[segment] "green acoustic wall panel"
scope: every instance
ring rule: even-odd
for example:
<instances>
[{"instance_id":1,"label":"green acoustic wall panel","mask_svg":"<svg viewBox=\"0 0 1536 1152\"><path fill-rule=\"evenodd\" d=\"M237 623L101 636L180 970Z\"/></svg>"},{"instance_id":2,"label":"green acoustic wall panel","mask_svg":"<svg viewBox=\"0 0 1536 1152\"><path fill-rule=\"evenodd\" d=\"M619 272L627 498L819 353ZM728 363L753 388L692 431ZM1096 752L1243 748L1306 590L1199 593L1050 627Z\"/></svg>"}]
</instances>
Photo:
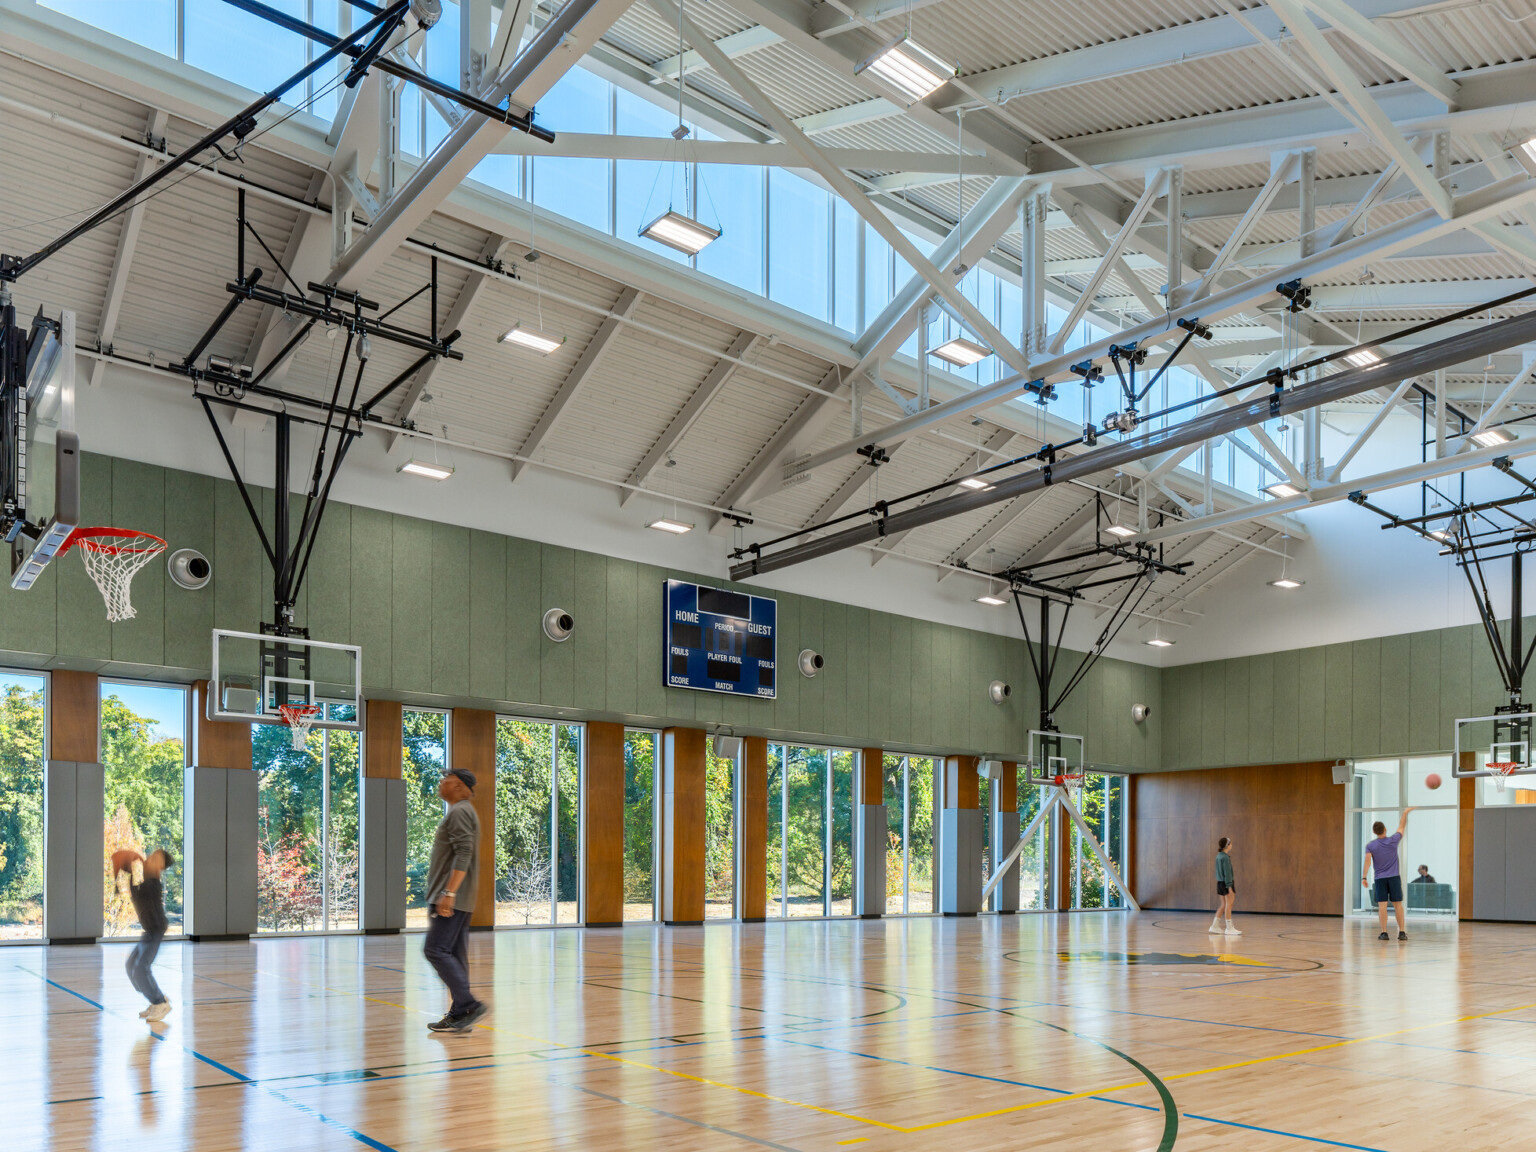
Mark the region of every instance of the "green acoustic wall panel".
<instances>
[{"instance_id":1,"label":"green acoustic wall panel","mask_svg":"<svg viewBox=\"0 0 1536 1152\"><path fill-rule=\"evenodd\" d=\"M1353 652L1351 666L1352 677L1349 746L1356 749L1356 756L1374 756L1381 752L1380 704L1381 700L1381 643L1379 639L1367 639L1352 645Z\"/></svg>"},{"instance_id":2,"label":"green acoustic wall panel","mask_svg":"<svg viewBox=\"0 0 1536 1152\"><path fill-rule=\"evenodd\" d=\"M361 645L365 691L423 704L453 704L614 719L641 725L708 724L845 746L911 747L936 752L1023 754L1039 707L1024 641L804 596L772 592L779 605L778 697L770 701L668 688L663 682L663 583L666 578L705 579L694 574L333 502L322 522L295 613L316 639ZM163 534L172 549L194 547L213 562L213 581L201 592L175 588L161 559L145 567L134 583L136 619L109 626L100 596L73 556L55 563L25 595L0 588L0 650L30 664L57 660L138 666L146 677L206 673L212 627L255 632L272 613L270 565L236 486L228 481L89 454L82 458L86 520ZM1200 732L1166 707L1175 696L1201 707L1200 675L1173 669L1166 678L1187 683L1184 691L1165 693L1160 670L1105 660L1096 666L1061 710L1061 727L1088 735L1091 761L1137 769L1162 766L1162 733ZM541 633L542 613L560 606L577 620L571 640L556 645ZM805 647L822 653L827 664L814 679L799 675L796 656ZM249 490L268 534L273 525L271 490ZM1015 694L1001 706L990 702L986 688L994 678L1011 683ZM1056 676L1058 690L1077 665L1081 654L1063 651ZM1154 720L1138 727L1130 720L1131 703L1151 703ZM304 501L294 496L290 506L296 526ZM1219 705L1204 714L1223 722Z\"/></svg>"},{"instance_id":3,"label":"green acoustic wall panel","mask_svg":"<svg viewBox=\"0 0 1536 1152\"><path fill-rule=\"evenodd\" d=\"M1349 644L1334 644L1323 648L1324 684L1325 700L1323 714L1324 749L1347 744L1352 737L1353 646Z\"/></svg>"},{"instance_id":4,"label":"green acoustic wall panel","mask_svg":"<svg viewBox=\"0 0 1536 1152\"><path fill-rule=\"evenodd\" d=\"M1413 750L1408 736L1411 707L1411 693L1410 637L1405 634L1381 638L1381 674L1379 712L1380 725L1379 752L1384 755L1402 754Z\"/></svg>"}]
</instances>

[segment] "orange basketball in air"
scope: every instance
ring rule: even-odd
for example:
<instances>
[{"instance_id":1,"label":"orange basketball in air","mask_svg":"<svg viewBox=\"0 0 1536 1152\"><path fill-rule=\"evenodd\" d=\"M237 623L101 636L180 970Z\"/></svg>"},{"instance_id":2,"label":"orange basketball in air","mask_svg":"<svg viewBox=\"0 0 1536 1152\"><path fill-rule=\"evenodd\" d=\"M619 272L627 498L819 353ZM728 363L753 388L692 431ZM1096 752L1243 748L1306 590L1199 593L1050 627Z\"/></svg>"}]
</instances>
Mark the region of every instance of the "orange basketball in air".
<instances>
[{"instance_id":1,"label":"orange basketball in air","mask_svg":"<svg viewBox=\"0 0 1536 1152\"><path fill-rule=\"evenodd\" d=\"M1442 779L1439 774L1431 773L1426 777L1425 782L1426 786L1431 790L1438 789L1442 783Z\"/></svg>"}]
</instances>

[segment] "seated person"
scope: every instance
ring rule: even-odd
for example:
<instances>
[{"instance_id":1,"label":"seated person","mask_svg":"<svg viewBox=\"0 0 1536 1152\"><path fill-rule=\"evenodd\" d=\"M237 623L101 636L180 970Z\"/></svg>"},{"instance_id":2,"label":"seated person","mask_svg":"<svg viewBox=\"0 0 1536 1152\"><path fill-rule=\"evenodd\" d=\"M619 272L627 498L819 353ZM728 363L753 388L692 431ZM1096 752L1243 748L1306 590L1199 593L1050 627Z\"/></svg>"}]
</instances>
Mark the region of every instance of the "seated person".
<instances>
[{"instance_id":1,"label":"seated person","mask_svg":"<svg viewBox=\"0 0 1536 1152\"><path fill-rule=\"evenodd\" d=\"M1427 865L1422 864L1418 866L1418 875L1409 883L1414 884L1432 884L1436 883L1435 879L1429 872Z\"/></svg>"}]
</instances>

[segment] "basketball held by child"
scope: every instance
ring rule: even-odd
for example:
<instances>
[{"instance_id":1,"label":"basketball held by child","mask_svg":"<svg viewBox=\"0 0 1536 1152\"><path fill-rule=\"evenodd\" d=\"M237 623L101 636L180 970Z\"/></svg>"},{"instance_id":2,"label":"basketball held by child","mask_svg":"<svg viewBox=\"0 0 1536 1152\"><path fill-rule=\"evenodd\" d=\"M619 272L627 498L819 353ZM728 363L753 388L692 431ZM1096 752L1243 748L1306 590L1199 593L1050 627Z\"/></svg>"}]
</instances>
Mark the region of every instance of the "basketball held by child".
<instances>
[{"instance_id":1,"label":"basketball held by child","mask_svg":"<svg viewBox=\"0 0 1536 1152\"><path fill-rule=\"evenodd\" d=\"M1435 773L1430 773L1425 779L1425 786L1431 790L1438 789L1442 783L1442 779L1440 775Z\"/></svg>"}]
</instances>

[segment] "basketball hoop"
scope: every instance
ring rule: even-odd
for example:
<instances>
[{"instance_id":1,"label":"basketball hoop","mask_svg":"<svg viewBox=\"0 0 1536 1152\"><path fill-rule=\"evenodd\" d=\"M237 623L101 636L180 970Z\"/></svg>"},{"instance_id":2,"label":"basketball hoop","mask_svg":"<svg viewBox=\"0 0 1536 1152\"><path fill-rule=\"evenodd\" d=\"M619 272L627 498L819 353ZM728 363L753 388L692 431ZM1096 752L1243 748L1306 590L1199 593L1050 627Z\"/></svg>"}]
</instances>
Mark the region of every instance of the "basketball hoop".
<instances>
[{"instance_id":1,"label":"basketball hoop","mask_svg":"<svg viewBox=\"0 0 1536 1152\"><path fill-rule=\"evenodd\" d=\"M78 547L85 569L102 594L106 605L108 622L119 622L137 616L130 602L130 584L137 571L167 548L166 541L150 533L110 527L80 527L71 533L60 552Z\"/></svg>"},{"instance_id":2,"label":"basketball hoop","mask_svg":"<svg viewBox=\"0 0 1536 1152\"><path fill-rule=\"evenodd\" d=\"M1068 773L1057 775L1054 779L1054 784L1065 791L1069 799L1076 805L1085 777L1085 773Z\"/></svg>"},{"instance_id":3,"label":"basketball hoop","mask_svg":"<svg viewBox=\"0 0 1536 1152\"><path fill-rule=\"evenodd\" d=\"M1513 774L1520 766L1519 762L1513 761L1503 761L1495 762L1491 761L1486 764L1487 770L1493 773L1498 792L1503 793L1506 788L1507 777Z\"/></svg>"},{"instance_id":4,"label":"basketball hoop","mask_svg":"<svg viewBox=\"0 0 1536 1152\"><path fill-rule=\"evenodd\" d=\"M284 704L277 707L283 721L291 730L292 748L298 752L305 749L308 734L312 726L323 710L323 704Z\"/></svg>"}]
</instances>

